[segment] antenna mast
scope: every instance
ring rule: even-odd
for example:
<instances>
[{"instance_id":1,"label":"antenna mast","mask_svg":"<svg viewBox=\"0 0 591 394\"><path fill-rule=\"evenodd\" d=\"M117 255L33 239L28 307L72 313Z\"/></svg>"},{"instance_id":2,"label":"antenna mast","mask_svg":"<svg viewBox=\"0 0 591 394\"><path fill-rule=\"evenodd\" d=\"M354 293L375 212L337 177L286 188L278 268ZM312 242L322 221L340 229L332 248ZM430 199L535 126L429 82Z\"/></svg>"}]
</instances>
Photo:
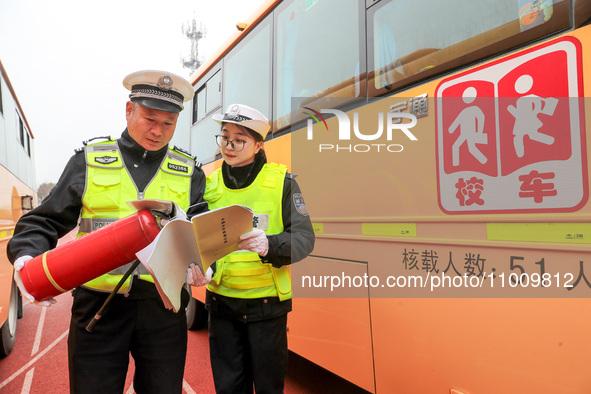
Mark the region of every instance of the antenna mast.
<instances>
[{"instance_id":1,"label":"antenna mast","mask_svg":"<svg viewBox=\"0 0 591 394\"><path fill-rule=\"evenodd\" d=\"M202 23L199 24L199 28L197 28L197 22L194 16L192 21L187 23L182 26L182 31L185 36L191 41L191 49L190 56L182 59L182 64L184 68L189 68L193 74L204 61L204 57L198 55L198 41L206 36L206 29Z\"/></svg>"}]
</instances>

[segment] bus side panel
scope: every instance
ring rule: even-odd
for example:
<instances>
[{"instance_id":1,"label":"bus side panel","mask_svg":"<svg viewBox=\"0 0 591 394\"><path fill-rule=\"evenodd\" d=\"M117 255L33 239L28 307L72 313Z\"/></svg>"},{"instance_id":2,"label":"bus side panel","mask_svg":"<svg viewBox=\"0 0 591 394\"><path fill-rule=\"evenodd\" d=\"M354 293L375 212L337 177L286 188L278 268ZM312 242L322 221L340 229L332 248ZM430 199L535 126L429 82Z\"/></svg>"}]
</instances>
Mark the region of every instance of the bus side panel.
<instances>
[{"instance_id":1,"label":"bus side panel","mask_svg":"<svg viewBox=\"0 0 591 394\"><path fill-rule=\"evenodd\" d=\"M352 123L354 112L363 121L361 131L367 136L378 130L378 119L400 103L427 94L427 110L411 130L418 140L412 140L399 131L388 140L370 141L338 139L341 123L336 117L326 119L327 127L313 123L313 137L303 129L292 133L292 164L305 198L317 235L314 254L324 258L316 261L316 277L348 274L347 270L330 268L330 260L364 261L367 265L367 276L380 279L377 286L369 286L370 320L376 392L449 392L452 388L467 393L545 393L564 392L583 393L591 391L591 381L583 368L590 363L591 346L586 339L591 326L588 310L591 305L590 227L591 205L588 200L589 153L591 148L588 136L589 104L560 96L561 103L570 100L571 107L582 109L569 125L582 128L572 134L572 151L581 157L571 179L573 189L556 188L567 194L577 186L578 198L555 208L538 208L527 193L519 194L519 189L505 192L515 195L504 207L478 211L480 205L475 204L470 212L446 211L442 205L441 136L451 135L453 130L441 129L437 112L434 98L441 83L463 75L465 83L472 76L499 80L530 60L533 68L537 59L518 56L539 53L555 44L573 43L583 49L571 65L591 62L588 49L591 27L585 27L572 34L576 39L557 38L445 79L427 83L395 96L385 98L346 112ZM299 309L293 308L290 331L294 332L296 323L306 325L315 320L329 328L317 328L318 333L330 329L330 323L318 318L320 313L299 321ZM356 379L352 372L327 366L338 362L319 359L322 349L316 348L310 359L350 380ZM581 83L582 69L568 68L574 84ZM396 153L383 151L388 144L399 144L405 148ZM444 275L450 280L445 289L432 277ZM560 167L575 155L543 165ZM529 203L532 208L515 208L510 203ZM301 282L302 273L294 269L294 282ZM349 333L349 341L356 341L360 331ZM511 126L500 131L508 136L515 131ZM580 93L591 90L586 78ZM505 148L511 148L513 137L505 139ZM473 153L463 144L463 157ZM340 353L347 346L342 338ZM374 142L383 144L379 153ZM351 275L362 275L361 271L350 271ZM356 314L362 318L366 315L357 309ZM542 79L541 83L553 83L551 79ZM314 306L315 298L304 302ZM362 303L365 296L354 296Z\"/></svg>"},{"instance_id":2,"label":"bus side panel","mask_svg":"<svg viewBox=\"0 0 591 394\"><path fill-rule=\"evenodd\" d=\"M455 280L446 284L447 288L431 287L439 281L426 281L427 291L433 298L405 298L385 297L386 292L381 288L370 289L373 343L377 392L448 392L452 388L468 393L546 393L563 392L582 393L591 391L591 381L584 369L591 360L591 346L586 338L591 327L591 317L587 312L591 306L591 300L583 297L589 290L582 279L571 294L567 286L575 284L576 279L559 273L569 265L577 266L584 255L565 251L542 251L497 247L451 246L436 244L406 244L402 242L377 242L371 246L370 274L383 278L393 274L393 266L402 264L405 247L423 251L432 251L440 257L439 278L443 274L451 254L458 269L465 264L464 256L474 251L486 258L486 272L496 265L498 274L510 264L511 256L524 257L518 260L530 278L534 278L539 261L546 261L547 285L559 298L533 298L539 289L531 279L526 285L526 279L520 284L509 281L506 276L483 280L483 287L467 288L465 281ZM517 298L485 298L491 284L500 289L503 285L508 294L515 294ZM400 292L412 293L416 284L406 281L406 288L399 288ZM382 259L384 255L393 256L388 264ZM405 281L399 280L395 283L404 287ZM463 298L453 298L454 293ZM408 278L408 273L401 276Z\"/></svg>"},{"instance_id":3,"label":"bus side panel","mask_svg":"<svg viewBox=\"0 0 591 394\"><path fill-rule=\"evenodd\" d=\"M375 391L371 334L371 326L368 299L330 298L295 298L293 302L294 311L288 315L288 342L290 350L357 385L371 392Z\"/></svg>"},{"instance_id":4,"label":"bus side panel","mask_svg":"<svg viewBox=\"0 0 591 394\"><path fill-rule=\"evenodd\" d=\"M288 321L289 332L288 343L291 350L336 374L369 391L374 391L374 379L369 300L367 288L359 287L350 292L342 292L338 282L346 279L367 276L367 263L360 261L346 261L314 256L329 254L331 247L337 244L323 243L320 248L316 248L313 256L291 266L294 291L293 312L289 314ZM310 298L310 289L326 290L322 297ZM334 277L329 282L323 281L330 276ZM335 294L330 290L333 284Z\"/></svg>"},{"instance_id":5,"label":"bus side panel","mask_svg":"<svg viewBox=\"0 0 591 394\"><path fill-rule=\"evenodd\" d=\"M572 300L514 299L510 300L472 299L437 300L411 299L400 300L372 299L372 311L374 334L377 392L448 392L452 387L464 393L587 393L591 388L591 382L584 368L590 361L589 349L584 340L590 327L589 319L580 317L591 306L588 300L576 299Z\"/></svg>"}]
</instances>

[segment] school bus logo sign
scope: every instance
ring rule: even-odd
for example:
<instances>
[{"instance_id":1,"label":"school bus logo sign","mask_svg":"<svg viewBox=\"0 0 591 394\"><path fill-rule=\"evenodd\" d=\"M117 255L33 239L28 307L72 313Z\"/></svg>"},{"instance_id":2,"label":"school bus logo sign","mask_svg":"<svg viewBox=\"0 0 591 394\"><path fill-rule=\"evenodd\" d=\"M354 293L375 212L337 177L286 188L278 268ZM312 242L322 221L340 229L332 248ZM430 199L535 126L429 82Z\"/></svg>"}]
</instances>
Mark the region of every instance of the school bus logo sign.
<instances>
[{"instance_id":1,"label":"school bus logo sign","mask_svg":"<svg viewBox=\"0 0 591 394\"><path fill-rule=\"evenodd\" d=\"M564 37L487 65L443 80L436 89L438 197L441 210L451 214L474 213L497 213L556 212L575 211L584 205L588 197L581 49L580 42L573 37Z\"/></svg>"}]
</instances>

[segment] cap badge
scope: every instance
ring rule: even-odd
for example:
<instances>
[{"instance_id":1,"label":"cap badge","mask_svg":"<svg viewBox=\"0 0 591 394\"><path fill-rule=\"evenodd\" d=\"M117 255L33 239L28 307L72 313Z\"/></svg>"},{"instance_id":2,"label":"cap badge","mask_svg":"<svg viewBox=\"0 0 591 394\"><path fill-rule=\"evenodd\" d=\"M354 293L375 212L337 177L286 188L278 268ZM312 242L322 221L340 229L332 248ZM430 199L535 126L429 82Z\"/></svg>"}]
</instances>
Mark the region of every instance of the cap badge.
<instances>
[{"instance_id":1,"label":"cap badge","mask_svg":"<svg viewBox=\"0 0 591 394\"><path fill-rule=\"evenodd\" d=\"M239 106L237 105L235 105L230 108L229 116L230 115L231 117L235 117L239 114L240 110Z\"/></svg>"},{"instance_id":2,"label":"cap badge","mask_svg":"<svg viewBox=\"0 0 591 394\"><path fill-rule=\"evenodd\" d=\"M253 119L244 115L240 115L240 106L238 105L231 105L233 106L229 107L223 118L224 121L229 121L242 122L251 120Z\"/></svg>"},{"instance_id":3,"label":"cap badge","mask_svg":"<svg viewBox=\"0 0 591 394\"><path fill-rule=\"evenodd\" d=\"M169 76L162 76L158 81L157 86L162 89L165 90L169 90L173 84L172 78Z\"/></svg>"}]
</instances>

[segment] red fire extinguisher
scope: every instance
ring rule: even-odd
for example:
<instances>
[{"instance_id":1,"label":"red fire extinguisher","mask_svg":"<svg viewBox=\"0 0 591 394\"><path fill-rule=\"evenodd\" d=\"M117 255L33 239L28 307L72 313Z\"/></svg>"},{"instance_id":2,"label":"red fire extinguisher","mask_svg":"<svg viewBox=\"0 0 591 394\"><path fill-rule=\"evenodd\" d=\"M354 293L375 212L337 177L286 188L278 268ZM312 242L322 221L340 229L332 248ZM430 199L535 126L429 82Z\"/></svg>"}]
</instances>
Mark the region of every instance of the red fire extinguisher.
<instances>
[{"instance_id":1,"label":"red fire extinguisher","mask_svg":"<svg viewBox=\"0 0 591 394\"><path fill-rule=\"evenodd\" d=\"M135 253L149 245L156 237L160 230L160 226L149 210L145 209L139 211L134 214L42 254L27 262L21 271L21 276L23 284L29 293L38 301L46 300L76 287L136 259Z\"/></svg>"}]
</instances>

